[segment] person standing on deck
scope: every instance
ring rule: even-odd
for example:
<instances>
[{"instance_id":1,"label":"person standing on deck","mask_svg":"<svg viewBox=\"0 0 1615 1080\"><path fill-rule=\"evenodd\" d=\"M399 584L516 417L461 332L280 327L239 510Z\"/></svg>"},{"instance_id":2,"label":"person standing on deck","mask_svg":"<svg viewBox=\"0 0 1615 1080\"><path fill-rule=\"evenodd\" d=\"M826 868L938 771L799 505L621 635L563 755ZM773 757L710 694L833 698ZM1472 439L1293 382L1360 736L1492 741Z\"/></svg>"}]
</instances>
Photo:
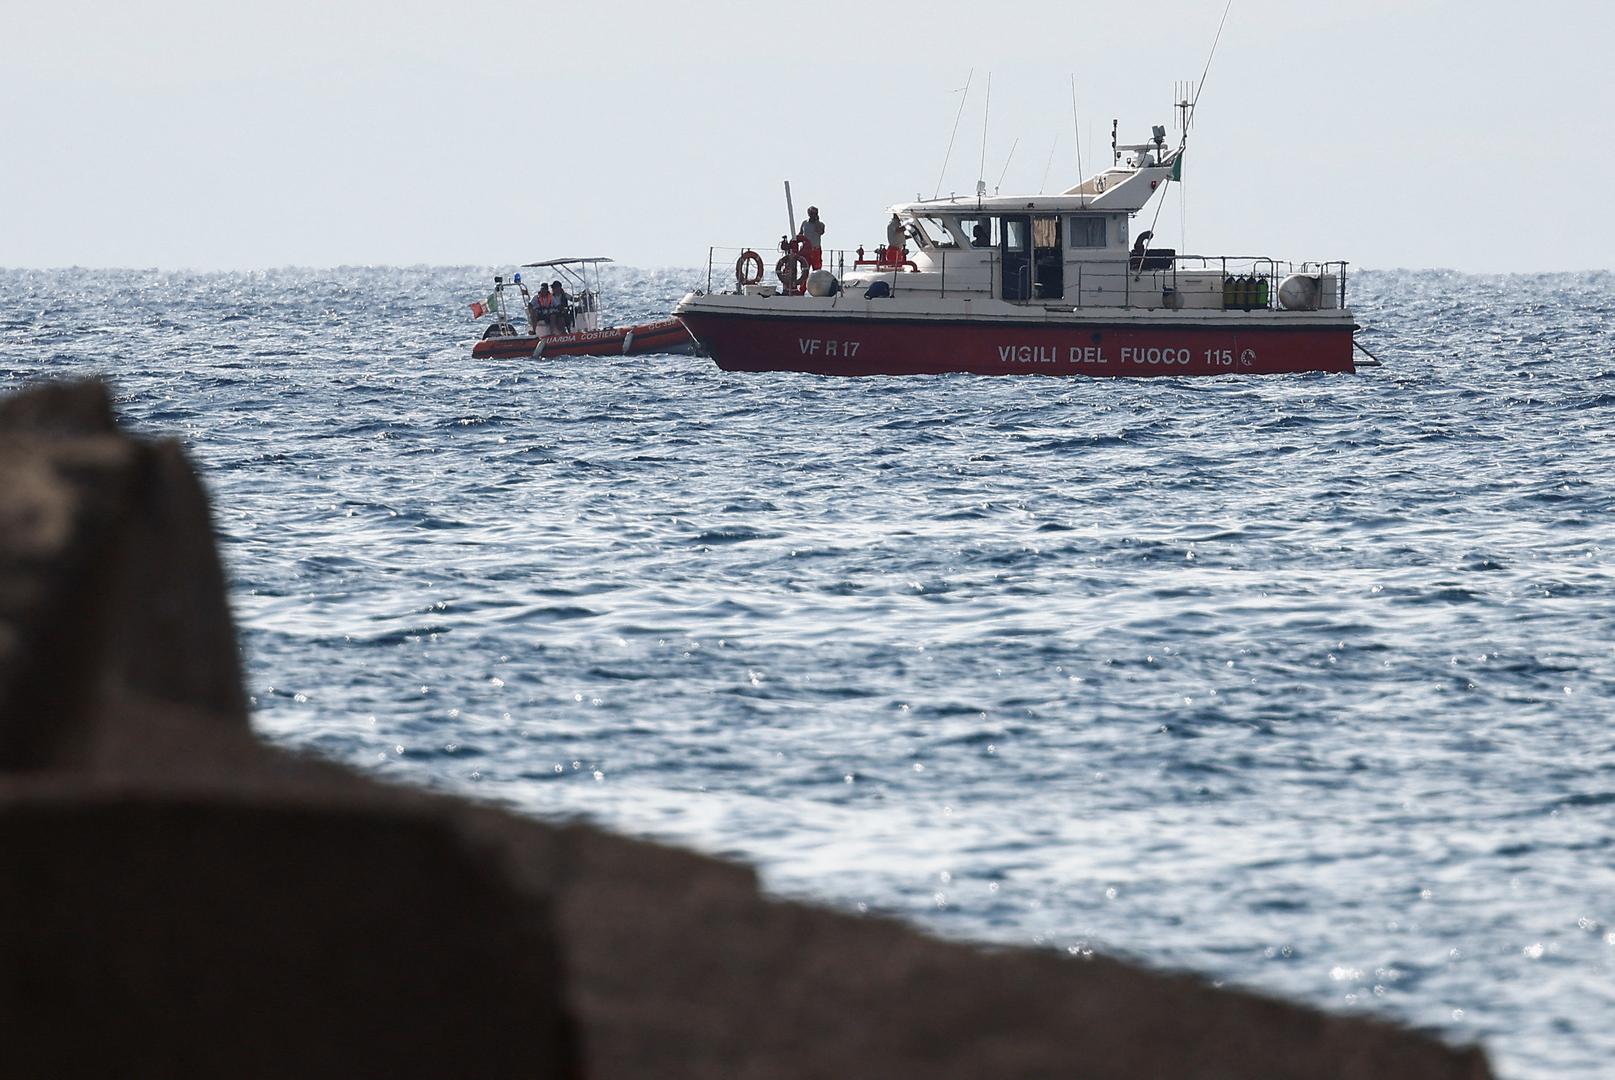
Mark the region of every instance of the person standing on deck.
<instances>
[{"instance_id":1,"label":"person standing on deck","mask_svg":"<svg viewBox=\"0 0 1615 1080\"><path fill-rule=\"evenodd\" d=\"M905 251L905 232L899 216L895 211L886 227L888 262L897 263L902 262Z\"/></svg>"},{"instance_id":2,"label":"person standing on deck","mask_svg":"<svg viewBox=\"0 0 1615 1080\"><path fill-rule=\"evenodd\" d=\"M809 206L807 211L808 217L800 224L799 233L802 239L801 253L811 269L822 269L822 237L825 231L825 226L818 216L819 212L817 206Z\"/></svg>"}]
</instances>

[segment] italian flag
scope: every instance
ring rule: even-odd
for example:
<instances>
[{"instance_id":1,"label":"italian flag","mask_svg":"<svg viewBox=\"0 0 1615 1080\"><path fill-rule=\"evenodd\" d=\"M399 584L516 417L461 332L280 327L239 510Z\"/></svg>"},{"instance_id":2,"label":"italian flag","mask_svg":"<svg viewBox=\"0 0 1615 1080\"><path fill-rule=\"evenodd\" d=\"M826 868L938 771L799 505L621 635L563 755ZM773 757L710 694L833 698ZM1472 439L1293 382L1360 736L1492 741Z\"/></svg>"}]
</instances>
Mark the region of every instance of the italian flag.
<instances>
[{"instance_id":1,"label":"italian flag","mask_svg":"<svg viewBox=\"0 0 1615 1080\"><path fill-rule=\"evenodd\" d=\"M475 301L470 303L470 307L474 318L479 318L495 309L495 294L491 294L483 301Z\"/></svg>"}]
</instances>

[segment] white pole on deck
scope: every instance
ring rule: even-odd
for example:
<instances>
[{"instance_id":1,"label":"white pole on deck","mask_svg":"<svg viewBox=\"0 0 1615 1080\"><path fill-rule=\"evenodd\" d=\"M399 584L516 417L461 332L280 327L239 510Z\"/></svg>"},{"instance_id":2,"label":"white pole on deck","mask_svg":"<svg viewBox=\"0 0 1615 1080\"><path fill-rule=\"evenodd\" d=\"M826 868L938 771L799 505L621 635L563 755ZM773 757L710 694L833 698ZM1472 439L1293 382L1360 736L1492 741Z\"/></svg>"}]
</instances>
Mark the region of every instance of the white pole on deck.
<instances>
[{"instance_id":1,"label":"white pole on deck","mask_svg":"<svg viewBox=\"0 0 1615 1080\"><path fill-rule=\"evenodd\" d=\"M797 230L789 180L784 180L784 187L788 213L788 221L787 240L794 236Z\"/></svg>"}]
</instances>

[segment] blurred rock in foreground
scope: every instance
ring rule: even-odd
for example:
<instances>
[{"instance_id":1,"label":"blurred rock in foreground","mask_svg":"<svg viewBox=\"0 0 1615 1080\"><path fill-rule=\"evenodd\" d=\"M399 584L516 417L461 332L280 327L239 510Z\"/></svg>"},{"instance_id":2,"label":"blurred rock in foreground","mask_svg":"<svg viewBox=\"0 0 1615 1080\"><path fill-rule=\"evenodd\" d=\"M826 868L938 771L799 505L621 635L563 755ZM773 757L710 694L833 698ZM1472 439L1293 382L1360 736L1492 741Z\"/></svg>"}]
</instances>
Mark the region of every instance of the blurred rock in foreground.
<instances>
[{"instance_id":1,"label":"blurred rock in foreground","mask_svg":"<svg viewBox=\"0 0 1615 1080\"><path fill-rule=\"evenodd\" d=\"M573 1078L846 1078L952 1080L1031 1078L1308 1078L1478 1080L1491 1076L1484 1054L1369 1018L1338 1016L1111 961L938 942L898 924L764 898L745 868L575 825L550 825L471 803L394 786L259 743L250 732L225 589L202 488L176 444L121 435L99 383L49 384L0 401L0 1032L0 1076L506 1076Z\"/></svg>"}]
</instances>

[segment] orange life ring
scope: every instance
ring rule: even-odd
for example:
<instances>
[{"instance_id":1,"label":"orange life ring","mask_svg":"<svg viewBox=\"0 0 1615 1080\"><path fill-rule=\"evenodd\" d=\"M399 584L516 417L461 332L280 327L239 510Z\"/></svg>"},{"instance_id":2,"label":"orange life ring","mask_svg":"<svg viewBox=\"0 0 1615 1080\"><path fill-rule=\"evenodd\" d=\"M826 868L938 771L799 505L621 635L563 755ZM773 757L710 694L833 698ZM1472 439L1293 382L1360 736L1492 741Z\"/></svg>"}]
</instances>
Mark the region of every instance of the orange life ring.
<instances>
[{"instance_id":1,"label":"orange life ring","mask_svg":"<svg viewBox=\"0 0 1615 1080\"><path fill-rule=\"evenodd\" d=\"M780 258L776 264L775 272L781 283L786 289L795 289L805 281L809 265L804 257L796 253L788 253Z\"/></svg>"},{"instance_id":2,"label":"orange life ring","mask_svg":"<svg viewBox=\"0 0 1615 1080\"><path fill-rule=\"evenodd\" d=\"M757 284L762 280L764 269L764 264L760 255L752 249L744 251L736 261L735 270L737 284L742 286Z\"/></svg>"}]
</instances>

